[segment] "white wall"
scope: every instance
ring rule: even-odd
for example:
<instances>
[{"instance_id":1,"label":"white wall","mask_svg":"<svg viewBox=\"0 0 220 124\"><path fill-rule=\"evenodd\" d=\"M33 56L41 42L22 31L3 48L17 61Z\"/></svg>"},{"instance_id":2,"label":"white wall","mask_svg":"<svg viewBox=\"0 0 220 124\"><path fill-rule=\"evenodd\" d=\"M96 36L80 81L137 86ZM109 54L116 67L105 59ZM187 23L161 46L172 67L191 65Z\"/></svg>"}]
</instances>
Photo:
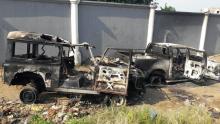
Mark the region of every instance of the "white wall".
<instances>
[{"instance_id":1,"label":"white wall","mask_svg":"<svg viewBox=\"0 0 220 124\"><path fill-rule=\"evenodd\" d=\"M6 45L6 41L7 33L10 31L18 30L34 32L46 33L56 35L64 38L68 40L71 40L71 34L70 30L71 26L70 19L70 5L71 4L62 2L63 3L47 2L39 2L23 1L1 0L0 1L0 52L1 50L0 63L4 62L5 57Z\"/></svg>"}]
</instances>

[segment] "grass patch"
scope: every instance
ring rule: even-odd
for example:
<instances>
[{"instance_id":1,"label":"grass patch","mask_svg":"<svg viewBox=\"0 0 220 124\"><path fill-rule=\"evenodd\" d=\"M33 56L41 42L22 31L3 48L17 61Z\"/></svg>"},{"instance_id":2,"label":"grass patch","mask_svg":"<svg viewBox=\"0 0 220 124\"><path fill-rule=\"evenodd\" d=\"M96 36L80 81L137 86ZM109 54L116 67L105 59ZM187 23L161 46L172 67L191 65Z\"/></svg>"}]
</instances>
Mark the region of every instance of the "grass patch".
<instances>
[{"instance_id":1,"label":"grass patch","mask_svg":"<svg viewBox=\"0 0 220 124\"><path fill-rule=\"evenodd\" d=\"M212 124L213 121L210 115L206 109L207 108L202 107L192 106L186 106L175 110L171 110L164 112L157 112L148 107L144 105L140 106L132 107L113 107L105 108L99 111L95 114L91 115L81 118L73 118L67 121L66 124ZM52 124L52 122L47 121L37 115L36 115L32 117L31 124Z\"/></svg>"},{"instance_id":2,"label":"grass patch","mask_svg":"<svg viewBox=\"0 0 220 124\"><path fill-rule=\"evenodd\" d=\"M112 108L107 108L101 111L94 115L90 115L90 116L79 119L71 119L71 120L66 123L68 124L143 124L152 122L152 118L151 120L149 109L146 107L130 107L132 108L126 107L110 107Z\"/></svg>"},{"instance_id":3,"label":"grass patch","mask_svg":"<svg viewBox=\"0 0 220 124\"><path fill-rule=\"evenodd\" d=\"M92 115L82 118L77 119L75 118L68 121L67 124L210 124L212 123L212 119L210 115L206 109L194 106L189 106L180 108L174 111L172 111L162 112L158 113L146 106L139 106L137 107L117 107L107 108L102 110L98 112L94 115Z\"/></svg>"},{"instance_id":4,"label":"grass patch","mask_svg":"<svg viewBox=\"0 0 220 124\"><path fill-rule=\"evenodd\" d=\"M52 122L47 121L40 117L41 116L35 115L33 116L32 117L30 123L31 124L52 124Z\"/></svg>"},{"instance_id":5,"label":"grass patch","mask_svg":"<svg viewBox=\"0 0 220 124\"><path fill-rule=\"evenodd\" d=\"M172 124L212 124L212 119L210 113L209 114L207 110L205 110L207 109L203 107L203 108L195 106L186 106L188 107L183 107L179 109L174 112L169 112L165 115L164 116L170 121L168 122L172 122Z\"/></svg>"}]
</instances>

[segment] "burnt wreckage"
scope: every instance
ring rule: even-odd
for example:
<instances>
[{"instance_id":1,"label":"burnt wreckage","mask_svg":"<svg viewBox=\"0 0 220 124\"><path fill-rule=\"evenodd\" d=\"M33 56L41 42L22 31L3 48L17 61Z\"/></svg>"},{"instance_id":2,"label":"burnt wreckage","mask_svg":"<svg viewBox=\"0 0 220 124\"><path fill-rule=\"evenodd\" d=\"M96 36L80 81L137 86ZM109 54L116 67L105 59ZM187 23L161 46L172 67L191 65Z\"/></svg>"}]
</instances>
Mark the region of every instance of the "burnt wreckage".
<instances>
[{"instance_id":1,"label":"burnt wreckage","mask_svg":"<svg viewBox=\"0 0 220 124\"><path fill-rule=\"evenodd\" d=\"M155 85L167 84L171 82L186 81L188 80L195 81L214 80L219 81L220 79L220 63L214 60L211 59L214 57L207 57L206 51L202 51L194 48L179 44L167 43L152 43L148 45L148 46L142 54L138 54L133 57L133 62L135 67L141 70L144 74L146 85L150 86Z\"/></svg>"},{"instance_id":2,"label":"burnt wreckage","mask_svg":"<svg viewBox=\"0 0 220 124\"><path fill-rule=\"evenodd\" d=\"M206 70L207 62L207 57L205 52L186 46L178 44L168 43L152 43L150 44L149 44L144 53L145 54L140 54L134 57L134 63L135 67L140 69L144 72L147 85L155 85L166 84L170 82L185 81L189 79L194 80L201 80L204 76L204 71Z\"/></svg>"},{"instance_id":3,"label":"burnt wreckage","mask_svg":"<svg viewBox=\"0 0 220 124\"><path fill-rule=\"evenodd\" d=\"M144 76L140 70L132 66L132 58L133 50L125 49L108 49L102 57L98 58L94 58L92 51L93 46L89 45L88 43L76 44L72 44L68 41L64 40L61 38L45 34L41 34L17 31L9 33L7 38L8 42L7 49L7 58L4 64L4 81L9 85L24 85L23 89L20 93L20 98L23 103L35 103L39 94L43 92L55 92L75 94L82 94L105 95L113 104L120 105L126 103L126 97L128 94L128 88L131 87L136 90L141 90L144 88L143 81ZM84 53L84 57L87 56L91 60L90 64L78 66L74 62L74 56L70 56L70 52L74 53L74 52L77 47L80 51Z\"/></svg>"},{"instance_id":4,"label":"burnt wreckage","mask_svg":"<svg viewBox=\"0 0 220 124\"><path fill-rule=\"evenodd\" d=\"M9 33L7 38L8 42L7 49L7 58L4 64L4 82L10 85L23 85L24 87L20 94L20 98L23 103L35 103L40 93L45 92L56 92L68 94L77 94L84 95L88 94L105 96L104 101L109 101L113 104L118 105L122 105L126 103L126 98L130 91L143 92L147 86L166 84L170 82L183 81L190 79L193 80L200 80L205 77L211 79L219 80L220 78L219 63L207 60L207 56L205 52L193 48L178 44L164 43L150 43L146 49L131 49L107 48L103 55L100 57L94 57L92 51L93 46L92 46L87 43L77 44L73 44L61 38L45 34L41 34L26 32L17 31ZM76 48L82 53L85 60L89 60L88 64L76 65L74 62L74 56L70 56L75 52Z\"/></svg>"},{"instance_id":5,"label":"burnt wreckage","mask_svg":"<svg viewBox=\"0 0 220 124\"><path fill-rule=\"evenodd\" d=\"M137 74L136 75L142 78L136 78L140 81L145 82L143 86L155 86L167 84L171 82L185 81L189 80L196 81L203 79L205 77L207 65L207 56L205 52L203 51L198 50L194 48L178 44L166 43L150 43L146 49L132 49L131 60L131 67L133 67ZM120 60L124 60L124 58L129 57L129 51L124 50L120 52L120 55L110 57L116 62L118 57L120 58L118 61ZM135 84L143 85L143 83L137 83ZM107 48L113 50L117 48ZM123 56L122 58L118 56Z\"/></svg>"}]
</instances>

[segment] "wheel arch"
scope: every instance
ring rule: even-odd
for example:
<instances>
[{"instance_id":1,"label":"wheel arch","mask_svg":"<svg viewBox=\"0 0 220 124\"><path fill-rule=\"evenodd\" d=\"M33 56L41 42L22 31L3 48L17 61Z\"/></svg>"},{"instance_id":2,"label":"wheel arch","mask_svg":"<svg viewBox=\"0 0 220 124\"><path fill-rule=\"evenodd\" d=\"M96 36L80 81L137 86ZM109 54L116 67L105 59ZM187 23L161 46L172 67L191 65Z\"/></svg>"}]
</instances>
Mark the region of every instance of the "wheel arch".
<instances>
[{"instance_id":1,"label":"wheel arch","mask_svg":"<svg viewBox=\"0 0 220 124\"><path fill-rule=\"evenodd\" d=\"M155 69L153 70L149 73L148 78L153 75L155 75L155 74L164 76L165 79L166 77L166 71L162 69Z\"/></svg>"},{"instance_id":2,"label":"wheel arch","mask_svg":"<svg viewBox=\"0 0 220 124\"><path fill-rule=\"evenodd\" d=\"M37 88L40 91L42 91L46 89L45 82L45 76L44 74L39 72L38 73L26 71L24 72L19 72L15 73L10 83L12 84L10 85L20 85L27 86L25 85L30 84Z\"/></svg>"}]
</instances>

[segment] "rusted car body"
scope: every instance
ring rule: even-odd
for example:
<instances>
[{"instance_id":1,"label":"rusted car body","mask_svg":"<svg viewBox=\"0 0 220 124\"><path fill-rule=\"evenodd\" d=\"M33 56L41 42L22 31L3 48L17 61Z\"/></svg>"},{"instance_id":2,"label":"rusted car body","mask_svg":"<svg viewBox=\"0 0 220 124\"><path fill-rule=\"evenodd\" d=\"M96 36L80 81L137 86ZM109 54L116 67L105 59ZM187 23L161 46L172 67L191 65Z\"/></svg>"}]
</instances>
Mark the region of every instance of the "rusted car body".
<instances>
[{"instance_id":1,"label":"rusted car body","mask_svg":"<svg viewBox=\"0 0 220 124\"><path fill-rule=\"evenodd\" d=\"M79 44L72 44L68 41L64 40L61 38L45 34L41 34L25 32L15 31L8 34L7 58L4 64L4 81L9 85L25 85L24 89L20 92L20 99L25 103L31 103L36 102L38 95L43 92L49 92L47 91L75 94L92 94L96 95L103 94L110 96L111 100L112 101L120 105L125 103L125 98L128 93L128 87L131 73L131 66L129 61L131 61L131 56L128 60L128 64L122 66L120 63L106 63L101 59L98 64L94 57L92 51L93 46L91 46L87 43ZM85 53L87 52L84 57L87 56L91 63L87 65L77 66L74 62L74 56L70 55L71 51L73 54L76 47L77 48ZM103 58L106 58L104 54Z\"/></svg>"},{"instance_id":2,"label":"rusted car body","mask_svg":"<svg viewBox=\"0 0 220 124\"><path fill-rule=\"evenodd\" d=\"M166 43L150 43L147 48L144 55L139 55L135 57L134 58L134 63L136 67L140 69L145 73L146 81L150 84L165 84L171 82L182 81L186 79L199 80L202 78L203 73L204 69L206 66L207 62L207 58L205 52L186 46L178 44Z\"/></svg>"}]
</instances>

